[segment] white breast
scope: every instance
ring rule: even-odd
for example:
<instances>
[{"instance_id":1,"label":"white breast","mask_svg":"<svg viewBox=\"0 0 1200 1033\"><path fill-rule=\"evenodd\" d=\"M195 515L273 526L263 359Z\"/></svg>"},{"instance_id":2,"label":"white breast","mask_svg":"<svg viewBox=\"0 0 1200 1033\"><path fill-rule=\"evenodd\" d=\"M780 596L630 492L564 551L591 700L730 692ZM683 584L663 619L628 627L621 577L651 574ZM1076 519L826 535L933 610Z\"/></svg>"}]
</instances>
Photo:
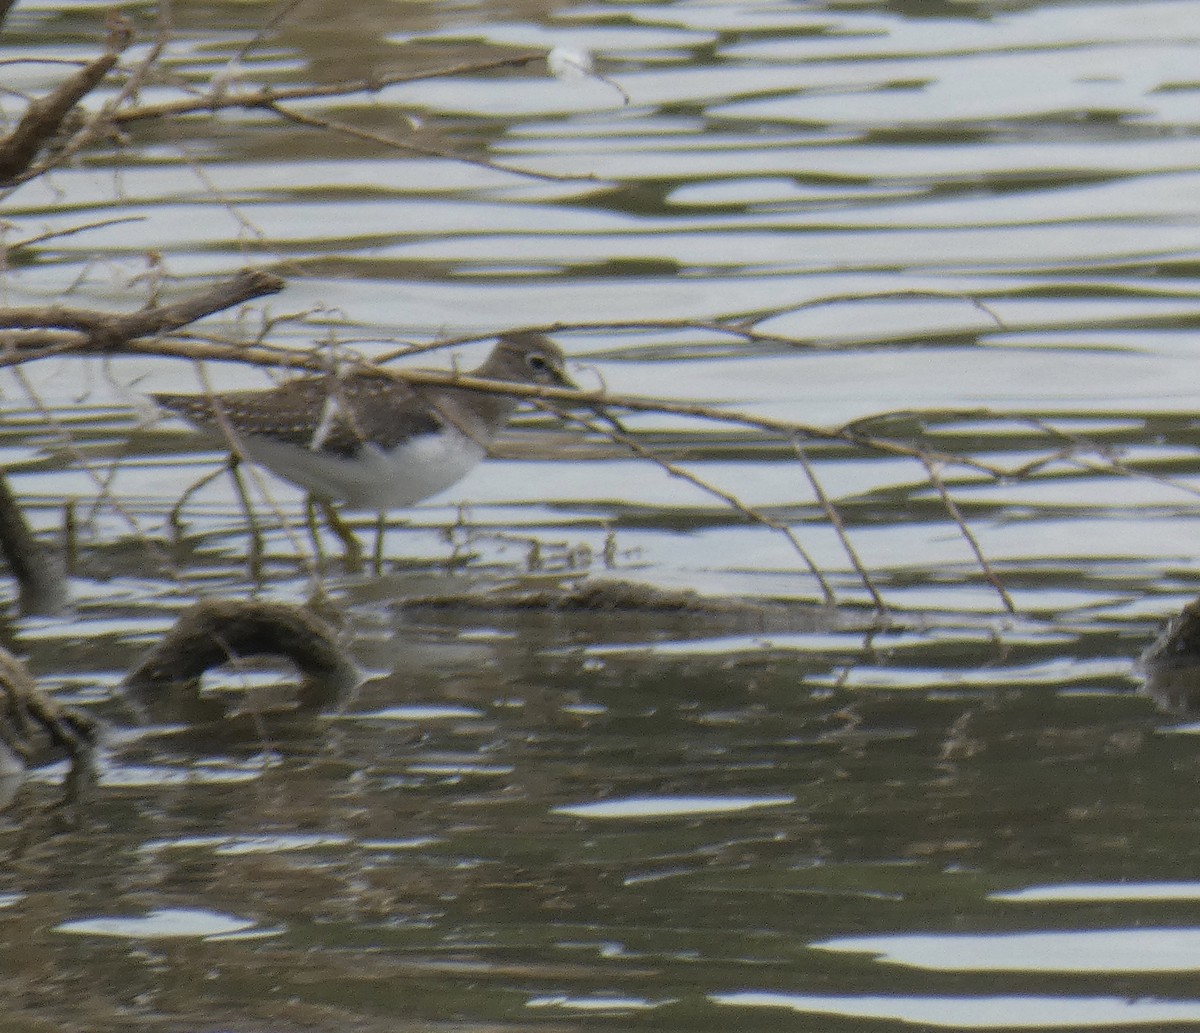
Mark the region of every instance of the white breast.
<instances>
[{"instance_id":1,"label":"white breast","mask_svg":"<svg viewBox=\"0 0 1200 1033\"><path fill-rule=\"evenodd\" d=\"M410 506L447 488L460 480L483 459L486 453L482 446L453 428L445 428L440 433L419 436L391 450L384 450L371 443L366 444L352 461L264 438L250 437L239 442L247 456L282 477L318 495L341 501L350 509L383 510Z\"/></svg>"}]
</instances>

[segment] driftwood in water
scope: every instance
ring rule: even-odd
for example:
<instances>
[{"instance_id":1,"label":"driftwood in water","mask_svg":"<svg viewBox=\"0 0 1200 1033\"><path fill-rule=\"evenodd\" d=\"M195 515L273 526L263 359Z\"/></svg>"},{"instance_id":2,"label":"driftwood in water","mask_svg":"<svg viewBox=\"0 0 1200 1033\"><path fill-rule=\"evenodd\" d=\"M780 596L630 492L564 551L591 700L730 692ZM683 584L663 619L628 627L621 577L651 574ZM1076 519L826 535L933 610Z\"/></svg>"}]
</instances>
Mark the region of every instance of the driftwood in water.
<instances>
[{"instance_id":1,"label":"driftwood in water","mask_svg":"<svg viewBox=\"0 0 1200 1033\"><path fill-rule=\"evenodd\" d=\"M1196 600L1184 607L1178 616L1171 619L1160 635L1139 658L1138 666L1144 677L1142 691L1153 699L1161 709L1175 713L1184 714L1195 712L1200 706L1200 600Z\"/></svg>"},{"instance_id":2,"label":"driftwood in water","mask_svg":"<svg viewBox=\"0 0 1200 1033\"><path fill-rule=\"evenodd\" d=\"M286 604L228 600L203 600L185 611L174 626L129 675L124 684L131 702L147 716L208 721L225 716L226 707L199 694L202 676L209 670L249 658L282 657L294 665L300 676L293 706L304 711L323 711L341 702L359 681L359 671L338 645L336 631L325 621L306 609Z\"/></svg>"},{"instance_id":3,"label":"driftwood in water","mask_svg":"<svg viewBox=\"0 0 1200 1033\"><path fill-rule=\"evenodd\" d=\"M7 803L18 786L20 777L25 770L67 758L72 762L65 785L67 799L73 799L83 781L90 776L98 727L92 718L74 708L56 703L39 691L23 662L0 647L0 775L6 783L0 803Z\"/></svg>"},{"instance_id":4,"label":"driftwood in water","mask_svg":"<svg viewBox=\"0 0 1200 1033\"><path fill-rule=\"evenodd\" d=\"M0 470L0 551L18 585L20 610L24 614L47 614L61 611L69 598L61 560L38 542L28 525L10 487L4 472Z\"/></svg>"}]
</instances>

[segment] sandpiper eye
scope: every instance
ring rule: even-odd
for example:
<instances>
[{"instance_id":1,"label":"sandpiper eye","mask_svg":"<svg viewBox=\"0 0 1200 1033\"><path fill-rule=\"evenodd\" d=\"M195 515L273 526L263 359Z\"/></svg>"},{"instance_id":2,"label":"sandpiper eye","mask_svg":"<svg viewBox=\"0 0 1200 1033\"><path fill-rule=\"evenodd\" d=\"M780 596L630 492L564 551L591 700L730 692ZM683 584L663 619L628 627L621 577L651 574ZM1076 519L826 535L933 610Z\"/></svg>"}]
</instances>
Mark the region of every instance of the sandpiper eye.
<instances>
[{"instance_id":1,"label":"sandpiper eye","mask_svg":"<svg viewBox=\"0 0 1200 1033\"><path fill-rule=\"evenodd\" d=\"M550 370L550 366L547 360L543 356L535 354L532 354L527 357L527 365L534 373L545 373Z\"/></svg>"}]
</instances>

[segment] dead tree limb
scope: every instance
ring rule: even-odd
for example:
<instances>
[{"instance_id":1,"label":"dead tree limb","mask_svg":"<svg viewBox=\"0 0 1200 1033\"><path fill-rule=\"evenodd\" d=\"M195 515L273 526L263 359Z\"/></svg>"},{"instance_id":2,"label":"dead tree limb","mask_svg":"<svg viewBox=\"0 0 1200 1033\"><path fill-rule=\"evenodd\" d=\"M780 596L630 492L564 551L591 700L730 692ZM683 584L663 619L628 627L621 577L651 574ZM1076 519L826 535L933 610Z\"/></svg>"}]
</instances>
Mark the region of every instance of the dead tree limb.
<instances>
[{"instance_id":1,"label":"dead tree limb","mask_svg":"<svg viewBox=\"0 0 1200 1033\"><path fill-rule=\"evenodd\" d=\"M206 599L185 610L176 623L129 674L125 682L126 695L140 715L152 720L176 720L209 721L226 715L224 704L198 696L202 675L210 669L245 658L279 657L288 659L302 675L295 702L303 712L318 712L338 705L362 678L351 658L340 647L335 629L315 613L289 604L244 600Z\"/></svg>"},{"instance_id":2,"label":"dead tree limb","mask_svg":"<svg viewBox=\"0 0 1200 1033\"><path fill-rule=\"evenodd\" d=\"M0 142L0 186L12 185L29 169L39 154L59 133L64 121L81 99L96 87L114 66L133 38L132 24L122 17L114 16L109 19L105 51L63 82L50 94L32 101L16 128Z\"/></svg>"},{"instance_id":3,"label":"dead tree limb","mask_svg":"<svg viewBox=\"0 0 1200 1033\"><path fill-rule=\"evenodd\" d=\"M270 274L248 269L233 280L175 304L122 315L56 308L0 309L0 368L61 354L109 354L118 349L131 353L205 361L227 361L313 372L330 372L330 360L316 351L302 351L259 344L247 345L198 340L138 339L176 329L193 320L250 299L279 291L284 282ZM426 369L388 370L360 360L357 366L419 386L450 387L562 404L598 411L607 408L668 414L722 422L802 440L840 442L880 454L928 461L974 470L996 479L1009 475L1009 470L968 456L942 452L923 445L867 434L851 423L843 427L823 427L786 420L752 416L719 407L610 393L491 381L450 371Z\"/></svg>"},{"instance_id":4,"label":"dead tree limb","mask_svg":"<svg viewBox=\"0 0 1200 1033\"><path fill-rule=\"evenodd\" d=\"M173 331L205 316L281 290L285 284L279 277L259 270L243 270L231 279L167 305L157 306L130 313L110 313L60 307L0 308L0 330L37 331L31 338L0 334L0 343L9 354L33 351L32 357L43 357L47 348L58 354L73 350L84 354L111 353L139 338Z\"/></svg>"}]
</instances>

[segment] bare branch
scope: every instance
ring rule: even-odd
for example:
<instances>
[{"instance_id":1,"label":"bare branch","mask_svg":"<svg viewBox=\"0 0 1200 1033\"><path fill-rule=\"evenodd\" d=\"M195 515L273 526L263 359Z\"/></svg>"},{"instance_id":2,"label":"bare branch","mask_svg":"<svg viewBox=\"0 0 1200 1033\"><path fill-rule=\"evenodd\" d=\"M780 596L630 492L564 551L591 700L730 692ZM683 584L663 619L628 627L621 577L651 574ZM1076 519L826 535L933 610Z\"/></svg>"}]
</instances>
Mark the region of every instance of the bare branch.
<instances>
[{"instance_id":1,"label":"bare branch","mask_svg":"<svg viewBox=\"0 0 1200 1033\"><path fill-rule=\"evenodd\" d=\"M987 581L997 592L1006 610L1010 613L1016 613L1015 605L1007 590L987 559L977 539L967 524L957 504L953 499L935 463L923 455L920 459L927 473L930 482L938 493L950 517L957 526L975 557Z\"/></svg>"},{"instance_id":2,"label":"bare branch","mask_svg":"<svg viewBox=\"0 0 1200 1033\"><path fill-rule=\"evenodd\" d=\"M517 168L475 157L452 153L436 148L421 145L392 136L361 129L340 121L296 112L283 107L276 102L266 106L282 118L307 127L322 129L369 142L377 143L429 157L433 157L475 165L480 167L552 182L595 180L594 176L558 175Z\"/></svg>"},{"instance_id":3,"label":"bare branch","mask_svg":"<svg viewBox=\"0 0 1200 1033\"><path fill-rule=\"evenodd\" d=\"M230 108L253 109L270 109L282 102L353 95L359 93L377 93L390 86L398 85L463 74L470 74L504 68L516 68L545 58L544 52L535 52L484 61L463 63L415 73L401 73L323 85L276 88L267 86L233 92L226 91L175 101L131 107L112 114L111 121L120 125L152 118L214 112Z\"/></svg>"},{"instance_id":4,"label":"bare branch","mask_svg":"<svg viewBox=\"0 0 1200 1033\"><path fill-rule=\"evenodd\" d=\"M568 403L574 407L613 408L691 417L743 426L784 436L820 441L838 441L882 454L906 458L927 458L935 462L976 470L992 478L1007 476L1006 469L970 457L941 452L907 442L872 436L856 430L851 426L831 428L766 417L759 417L706 405L626 395L614 395L604 390L588 391L512 383L501 384L449 371L406 369L387 373L417 385L458 387L462 389L494 393L499 392L525 399ZM310 360L293 364L316 369L323 368Z\"/></svg>"},{"instance_id":5,"label":"bare branch","mask_svg":"<svg viewBox=\"0 0 1200 1033\"><path fill-rule=\"evenodd\" d=\"M0 309L0 328L16 330L37 330L56 329L74 331L78 337L75 342L59 340L57 351L77 351L83 353L112 352L137 338L175 330L205 316L259 297L278 292L285 284L280 278L258 270L245 270L230 280L199 292L169 305L158 306L127 314L116 314L56 307ZM25 350L24 342L18 337L9 349ZM43 335L38 344L44 348L50 339Z\"/></svg>"},{"instance_id":6,"label":"bare branch","mask_svg":"<svg viewBox=\"0 0 1200 1033\"><path fill-rule=\"evenodd\" d=\"M794 348L843 352L852 347L861 348L875 346L873 342L853 345L842 340L834 341L799 338L789 335L765 332L755 329L759 322L787 313L847 302L870 302L900 299L935 299L960 301L979 311L1000 328L1007 329L1006 325L987 303L967 293L920 290L891 291L821 296L780 309L767 310L721 320L688 319L660 319L649 323L644 320L617 320L570 323L561 321L544 324L528 324L521 329L533 333L552 334L566 332L632 331L644 333L649 329L663 331L703 331L759 344L774 344ZM424 350L475 342L489 338L491 334L468 334L445 340ZM384 362L414 353L412 348L381 356L377 361ZM504 169L529 175L546 176L515 169ZM890 340L879 346L894 347L896 341Z\"/></svg>"},{"instance_id":7,"label":"bare branch","mask_svg":"<svg viewBox=\"0 0 1200 1033\"><path fill-rule=\"evenodd\" d=\"M59 85L51 94L31 102L19 124L0 144L0 185L11 185L32 165L40 151L58 134L64 120L82 98L99 84L116 63L133 38L132 23L118 15L110 15L105 52Z\"/></svg>"},{"instance_id":8,"label":"bare branch","mask_svg":"<svg viewBox=\"0 0 1200 1033\"><path fill-rule=\"evenodd\" d=\"M870 595L877 611L882 614L887 611L887 606L852 543L840 513L826 494L817 477L809 457L797 439L793 436L792 445L801 463L811 487L826 516L838 537L857 574Z\"/></svg>"},{"instance_id":9,"label":"bare branch","mask_svg":"<svg viewBox=\"0 0 1200 1033\"><path fill-rule=\"evenodd\" d=\"M9 253L49 241L71 236L96 229L107 228L117 225L145 221L143 216L129 216L99 220L89 223L72 226L65 229L46 232L16 241L4 248Z\"/></svg>"},{"instance_id":10,"label":"bare branch","mask_svg":"<svg viewBox=\"0 0 1200 1033\"><path fill-rule=\"evenodd\" d=\"M162 25L154 43L128 77L118 94L106 103L100 112L87 119L79 130L73 134L64 146L55 150L44 159L14 178L13 183L21 183L37 177L63 164L98 138L107 133L115 133L113 115L121 106L138 93L152 70L158 66L159 60L169 40L169 29Z\"/></svg>"},{"instance_id":11,"label":"bare branch","mask_svg":"<svg viewBox=\"0 0 1200 1033\"><path fill-rule=\"evenodd\" d=\"M682 467L661 457L640 443L626 431L616 419L601 411L602 422L573 413L566 412L555 406L543 405L542 407L564 419L578 424L593 432L597 432L622 445L634 454L654 463L670 475L683 480L724 502L750 521L767 527L783 535L816 580L828 605L835 605L836 599L831 587L790 526L748 505L732 494L704 480ZM880 611L885 609L882 600L872 589L872 594Z\"/></svg>"}]
</instances>

